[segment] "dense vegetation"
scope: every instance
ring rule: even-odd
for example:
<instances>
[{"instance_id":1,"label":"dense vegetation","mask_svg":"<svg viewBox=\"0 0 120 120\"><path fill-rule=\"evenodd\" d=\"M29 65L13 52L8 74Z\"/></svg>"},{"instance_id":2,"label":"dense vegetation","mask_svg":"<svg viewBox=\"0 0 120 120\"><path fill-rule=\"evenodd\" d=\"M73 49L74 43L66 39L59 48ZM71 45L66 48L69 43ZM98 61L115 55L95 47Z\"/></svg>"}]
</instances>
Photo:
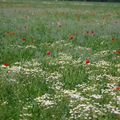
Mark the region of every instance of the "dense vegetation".
<instances>
[{"instance_id":1,"label":"dense vegetation","mask_svg":"<svg viewBox=\"0 0 120 120\"><path fill-rule=\"evenodd\" d=\"M48 1L36 2L37 0L30 2L23 2L16 0L18 2L1 2L0 5L0 120L120 120L120 11L120 4L111 3L75 2L52 2Z\"/></svg>"}]
</instances>

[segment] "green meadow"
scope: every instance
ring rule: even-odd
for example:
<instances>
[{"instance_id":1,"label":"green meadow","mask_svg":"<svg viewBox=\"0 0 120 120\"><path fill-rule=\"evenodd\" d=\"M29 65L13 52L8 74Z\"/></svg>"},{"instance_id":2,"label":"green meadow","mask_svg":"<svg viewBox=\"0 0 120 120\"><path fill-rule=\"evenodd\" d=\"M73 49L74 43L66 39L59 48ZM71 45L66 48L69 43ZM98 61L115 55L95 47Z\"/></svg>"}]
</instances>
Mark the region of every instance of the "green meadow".
<instances>
[{"instance_id":1,"label":"green meadow","mask_svg":"<svg viewBox=\"0 0 120 120\"><path fill-rule=\"evenodd\" d=\"M0 120L120 120L120 5L119 3L75 2L58 2L46 1L14 2L16 1L11 2L6 0L7 1L0 2Z\"/></svg>"}]
</instances>

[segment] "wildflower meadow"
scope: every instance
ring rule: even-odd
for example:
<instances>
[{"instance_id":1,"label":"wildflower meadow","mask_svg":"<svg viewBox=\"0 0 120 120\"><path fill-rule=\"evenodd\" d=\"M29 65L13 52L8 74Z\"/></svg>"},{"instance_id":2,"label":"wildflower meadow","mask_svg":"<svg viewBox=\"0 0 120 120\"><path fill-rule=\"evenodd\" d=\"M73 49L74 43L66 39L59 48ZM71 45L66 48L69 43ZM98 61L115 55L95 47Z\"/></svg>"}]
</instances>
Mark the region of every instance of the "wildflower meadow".
<instances>
[{"instance_id":1,"label":"wildflower meadow","mask_svg":"<svg viewBox=\"0 0 120 120\"><path fill-rule=\"evenodd\" d=\"M89 2L41 1L23 1L17 0L12 2L5 0L0 1L0 120L120 120L120 3L105 3Z\"/></svg>"}]
</instances>

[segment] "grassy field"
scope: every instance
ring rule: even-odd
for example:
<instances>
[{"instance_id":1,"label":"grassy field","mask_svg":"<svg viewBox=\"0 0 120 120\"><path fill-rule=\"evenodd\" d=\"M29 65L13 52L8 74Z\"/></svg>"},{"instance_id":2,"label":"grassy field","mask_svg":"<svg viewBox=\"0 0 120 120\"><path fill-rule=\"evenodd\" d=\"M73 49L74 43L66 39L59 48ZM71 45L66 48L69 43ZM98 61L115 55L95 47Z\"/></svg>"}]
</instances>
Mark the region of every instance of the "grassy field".
<instances>
[{"instance_id":1,"label":"grassy field","mask_svg":"<svg viewBox=\"0 0 120 120\"><path fill-rule=\"evenodd\" d=\"M68 2L0 2L0 120L120 120L120 4L108 3L100 3Z\"/></svg>"}]
</instances>

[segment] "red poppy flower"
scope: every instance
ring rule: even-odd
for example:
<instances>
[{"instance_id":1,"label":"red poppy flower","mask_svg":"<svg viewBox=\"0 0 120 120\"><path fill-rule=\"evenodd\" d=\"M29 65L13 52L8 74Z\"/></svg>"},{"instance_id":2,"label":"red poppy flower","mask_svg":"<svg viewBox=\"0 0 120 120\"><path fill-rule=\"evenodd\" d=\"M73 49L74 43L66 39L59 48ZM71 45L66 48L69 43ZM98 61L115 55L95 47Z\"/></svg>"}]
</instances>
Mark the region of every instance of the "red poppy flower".
<instances>
[{"instance_id":1,"label":"red poppy flower","mask_svg":"<svg viewBox=\"0 0 120 120\"><path fill-rule=\"evenodd\" d=\"M26 38L23 38L22 41L25 42L26 42Z\"/></svg>"},{"instance_id":2,"label":"red poppy flower","mask_svg":"<svg viewBox=\"0 0 120 120\"><path fill-rule=\"evenodd\" d=\"M90 64L90 60L88 59L86 59L86 64Z\"/></svg>"},{"instance_id":3,"label":"red poppy flower","mask_svg":"<svg viewBox=\"0 0 120 120\"><path fill-rule=\"evenodd\" d=\"M115 88L113 89L115 90L120 90L120 86L119 86Z\"/></svg>"},{"instance_id":4,"label":"red poppy flower","mask_svg":"<svg viewBox=\"0 0 120 120\"><path fill-rule=\"evenodd\" d=\"M75 39L75 36L73 35L71 35L69 39L71 40Z\"/></svg>"},{"instance_id":5,"label":"red poppy flower","mask_svg":"<svg viewBox=\"0 0 120 120\"><path fill-rule=\"evenodd\" d=\"M116 40L117 39L113 37L112 40Z\"/></svg>"},{"instance_id":6,"label":"red poppy flower","mask_svg":"<svg viewBox=\"0 0 120 120\"><path fill-rule=\"evenodd\" d=\"M4 67L9 67L10 65L6 63L5 62Z\"/></svg>"},{"instance_id":7,"label":"red poppy flower","mask_svg":"<svg viewBox=\"0 0 120 120\"><path fill-rule=\"evenodd\" d=\"M115 54L120 54L120 50L119 50L115 52L117 53Z\"/></svg>"},{"instance_id":8,"label":"red poppy flower","mask_svg":"<svg viewBox=\"0 0 120 120\"><path fill-rule=\"evenodd\" d=\"M48 56L51 56L52 53L49 51L47 53Z\"/></svg>"}]
</instances>

